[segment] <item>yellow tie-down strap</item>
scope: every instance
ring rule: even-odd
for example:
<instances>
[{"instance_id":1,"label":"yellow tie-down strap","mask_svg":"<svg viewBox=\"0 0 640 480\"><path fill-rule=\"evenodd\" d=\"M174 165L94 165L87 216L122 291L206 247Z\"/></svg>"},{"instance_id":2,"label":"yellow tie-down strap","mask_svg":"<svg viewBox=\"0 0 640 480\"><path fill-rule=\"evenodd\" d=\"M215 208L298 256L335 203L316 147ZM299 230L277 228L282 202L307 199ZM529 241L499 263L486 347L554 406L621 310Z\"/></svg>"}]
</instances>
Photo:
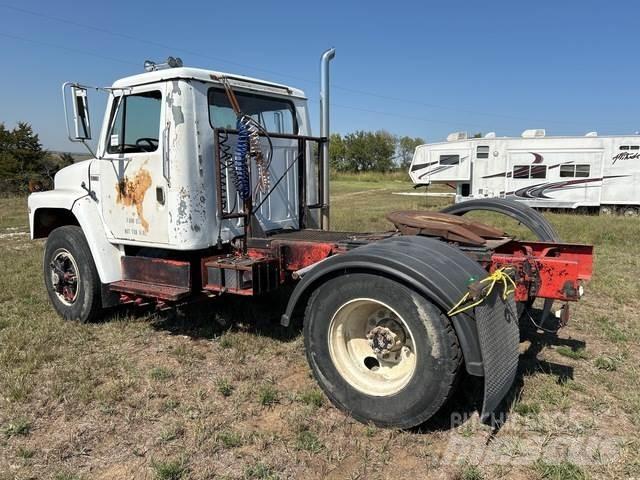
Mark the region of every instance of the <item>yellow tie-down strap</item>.
<instances>
[{"instance_id":1,"label":"yellow tie-down strap","mask_svg":"<svg viewBox=\"0 0 640 480\"><path fill-rule=\"evenodd\" d=\"M505 266L496 270L485 278L476 282L479 284L487 284L481 291L479 298L475 299L472 295L471 291L467 292L458 302L458 303L447 312L447 316L453 316L471 309L481 304L492 292L497 283L501 283L503 287L502 297L505 301L511 293L515 293L516 285L510 275L505 272Z\"/></svg>"}]
</instances>

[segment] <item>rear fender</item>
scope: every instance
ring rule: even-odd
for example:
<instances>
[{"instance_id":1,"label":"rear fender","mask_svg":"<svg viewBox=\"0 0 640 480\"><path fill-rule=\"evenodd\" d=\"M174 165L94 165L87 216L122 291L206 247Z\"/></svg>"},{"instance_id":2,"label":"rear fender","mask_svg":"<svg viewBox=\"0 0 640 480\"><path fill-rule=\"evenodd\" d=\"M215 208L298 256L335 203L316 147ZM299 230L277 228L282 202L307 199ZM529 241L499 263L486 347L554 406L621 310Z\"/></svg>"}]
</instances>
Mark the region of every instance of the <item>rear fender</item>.
<instances>
[{"instance_id":1,"label":"rear fender","mask_svg":"<svg viewBox=\"0 0 640 480\"><path fill-rule=\"evenodd\" d=\"M406 285L425 296L444 312L449 311L468 290L470 278L483 278L488 274L480 265L457 249L443 242L431 238L416 236L399 236L373 243L327 259L309 271L296 287L290 298L282 323L287 326L297 307L305 307L310 294L320 285L335 276L358 272L368 272L386 276ZM485 396L483 410L483 419L494 409L510 388L514 380L518 361L519 332L517 322L508 312L512 308L498 295L475 311L476 318L466 311L450 318L462 349L467 372L473 375L485 377Z\"/></svg>"},{"instance_id":2,"label":"rear fender","mask_svg":"<svg viewBox=\"0 0 640 480\"><path fill-rule=\"evenodd\" d=\"M401 236L392 238L354 249L344 254L330 257L310 270L297 285L289 300L286 311L282 318L282 323L288 325L297 307L303 308L312 292L321 284L338 275L356 272L370 272L386 276L402 283L422 294L445 312L452 308L467 290L468 279L472 277L484 277L487 273L480 265L456 249L442 242L426 237ZM460 342L468 372L473 375L479 376L483 375L482 360L475 322L472 316L466 313L462 313L453 317L452 321Z\"/></svg>"}]
</instances>

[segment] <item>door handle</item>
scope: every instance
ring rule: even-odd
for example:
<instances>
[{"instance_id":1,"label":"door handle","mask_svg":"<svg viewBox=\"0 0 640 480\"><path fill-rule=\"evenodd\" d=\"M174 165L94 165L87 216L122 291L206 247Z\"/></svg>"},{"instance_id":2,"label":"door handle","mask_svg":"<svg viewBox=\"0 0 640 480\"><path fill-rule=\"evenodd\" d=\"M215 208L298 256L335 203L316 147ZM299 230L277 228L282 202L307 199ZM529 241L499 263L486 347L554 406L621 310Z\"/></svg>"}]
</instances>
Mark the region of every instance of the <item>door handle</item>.
<instances>
[{"instance_id":1,"label":"door handle","mask_svg":"<svg viewBox=\"0 0 640 480\"><path fill-rule=\"evenodd\" d=\"M167 186L170 187L170 159L169 140L170 126L170 122L167 122L165 127L163 131L163 143L162 156L163 176L167 182Z\"/></svg>"},{"instance_id":2,"label":"door handle","mask_svg":"<svg viewBox=\"0 0 640 480\"><path fill-rule=\"evenodd\" d=\"M156 187L156 199L159 204L164 206L166 201L164 188L159 186L160 187Z\"/></svg>"}]
</instances>

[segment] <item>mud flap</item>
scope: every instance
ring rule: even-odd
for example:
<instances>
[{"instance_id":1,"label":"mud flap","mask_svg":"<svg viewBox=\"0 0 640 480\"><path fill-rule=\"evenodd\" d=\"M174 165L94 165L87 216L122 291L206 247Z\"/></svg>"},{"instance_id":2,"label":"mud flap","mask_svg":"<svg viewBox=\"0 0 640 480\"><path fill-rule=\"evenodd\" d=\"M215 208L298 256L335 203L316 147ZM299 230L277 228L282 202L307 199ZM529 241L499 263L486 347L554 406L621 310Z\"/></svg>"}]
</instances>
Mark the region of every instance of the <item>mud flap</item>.
<instances>
[{"instance_id":1,"label":"mud flap","mask_svg":"<svg viewBox=\"0 0 640 480\"><path fill-rule=\"evenodd\" d=\"M497 407L510 389L515 379L518 365L520 336L515 303L512 295L506 301L502 299L500 289L494 289L493 293L480 305L475 308L475 315L484 368L484 394L481 418L482 422L488 422Z\"/></svg>"}]
</instances>

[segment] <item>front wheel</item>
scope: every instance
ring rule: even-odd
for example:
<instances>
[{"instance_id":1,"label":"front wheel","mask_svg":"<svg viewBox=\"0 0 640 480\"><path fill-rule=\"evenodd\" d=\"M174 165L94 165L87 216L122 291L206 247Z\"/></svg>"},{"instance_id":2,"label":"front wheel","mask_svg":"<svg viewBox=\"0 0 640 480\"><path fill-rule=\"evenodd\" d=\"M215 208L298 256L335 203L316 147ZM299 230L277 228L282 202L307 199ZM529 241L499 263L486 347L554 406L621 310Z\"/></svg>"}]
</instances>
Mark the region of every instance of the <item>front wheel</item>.
<instances>
[{"instance_id":1,"label":"front wheel","mask_svg":"<svg viewBox=\"0 0 640 480\"><path fill-rule=\"evenodd\" d=\"M305 315L304 335L307 358L316 379L332 402L358 420L386 427L409 428L423 423L437 412L450 395L461 360L461 353L456 335L448 319L428 300L400 283L377 275L359 273L345 275L331 280L319 287L310 298Z\"/></svg>"},{"instance_id":2,"label":"front wheel","mask_svg":"<svg viewBox=\"0 0 640 480\"><path fill-rule=\"evenodd\" d=\"M98 315L101 309L101 283L86 239L80 227L74 226L64 226L56 229L49 235L46 243L43 262L44 276L44 283L51 302L57 313L65 319L83 322L94 320Z\"/></svg>"}]
</instances>

